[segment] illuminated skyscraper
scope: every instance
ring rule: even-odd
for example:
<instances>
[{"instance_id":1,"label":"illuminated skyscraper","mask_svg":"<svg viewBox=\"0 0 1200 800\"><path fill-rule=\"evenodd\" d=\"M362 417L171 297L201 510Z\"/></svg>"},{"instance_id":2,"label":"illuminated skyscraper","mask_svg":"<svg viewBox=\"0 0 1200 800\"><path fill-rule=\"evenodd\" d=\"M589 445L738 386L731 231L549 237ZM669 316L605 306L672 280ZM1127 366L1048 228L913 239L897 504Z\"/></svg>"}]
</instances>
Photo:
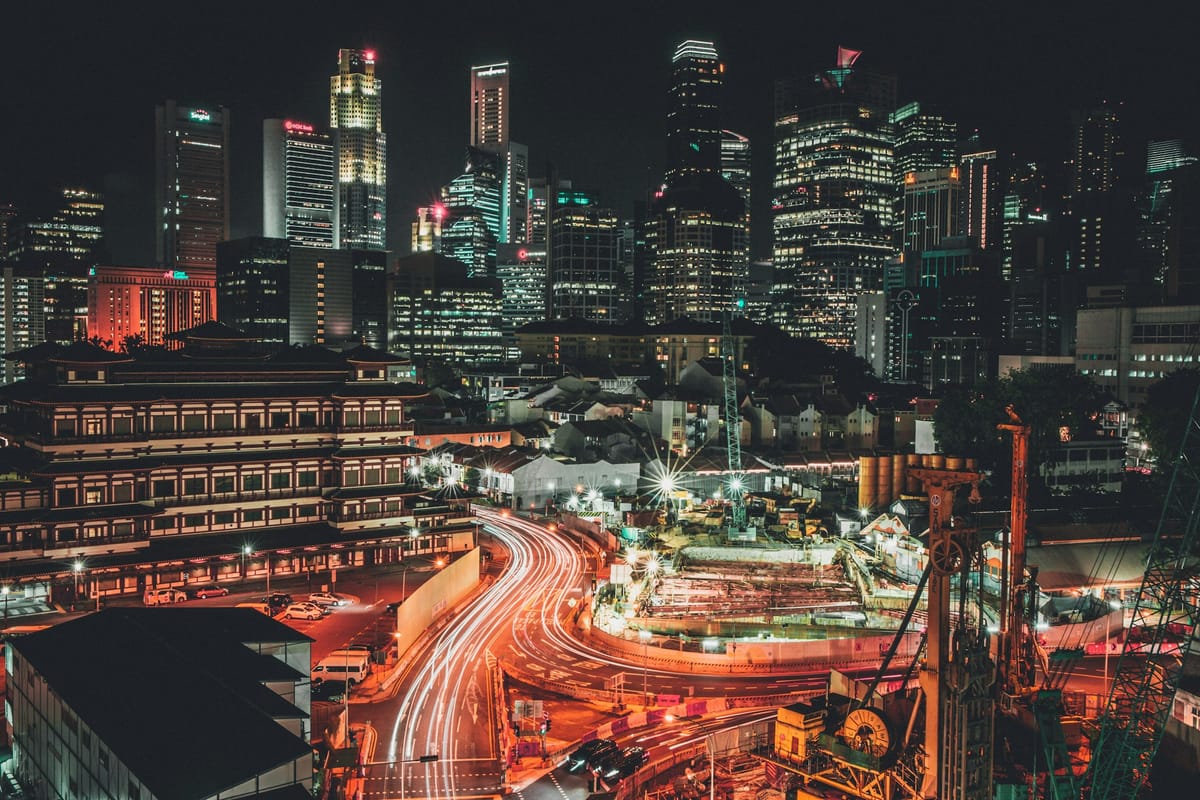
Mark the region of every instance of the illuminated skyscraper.
<instances>
[{"instance_id":1,"label":"illuminated skyscraper","mask_svg":"<svg viewBox=\"0 0 1200 800\"><path fill-rule=\"evenodd\" d=\"M509 141L509 63L502 63L471 67L471 93L470 146L499 152L505 148Z\"/></svg>"},{"instance_id":2,"label":"illuminated skyscraper","mask_svg":"<svg viewBox=\"0 0 1200 800\"><path fill-rule=\"evenodd\" d=\"M959 167L951 167L935 170L912 172L905 175L903 187L902 246L903 251L917 253L934 248L946 237L955 236L960 234L961 188Z\"/></svg>"},{"instance_id":3,"label":"illuminated skyscraper","mask_svg":"<svg viewBox=\"0 0 1200 800\"><path fill-rule=\"evenodd\" d=\"M721 134L719 107L723 68L713 42L686 40L677 46L672 59L672 75L667 114L667 158L665 176L667 182L684 174L699 172L719 172L721 158Z\"/></svg>"},{"instance_id":4,"label":"illuminated skyscraper","mask_svg":"<svg viewBox=\"0 0 1200 800\"><path fill-rule=\"evenodd\" d=\"M470 146L499 156L501 181L499 207L499 226L496 233L498 243L519 243L525 241L526 229L528 182L528 147L510 140L510 70L508 62L471 67Z\"/></svg>"},{"instance_id":5,"label":"illuminated skyscraper","mask_svg":"<svg viewBox=\"0 0 1200 800\"><path fill-rule=\"evenodd\" d=\"M446 207L439 205L417 208L417 218L412 224L412 235L410 248L412 253L425 252L441 252L441 244L442 222L446 215Z\"/></svg>"},{"instance_id":6,"label":"illuminated skyscraper","mask_svg":"<svg viewBox=\"0 0 1200 800\"><path fill-rule=\"evenodd\" d=\"M646 322L659 325L684 316L697 320L716 321L732 306L735 296L744 296L749 270L747 225L749 162L749 140L734 134L725 134L720 127L720 93L723 68L713 43L688 40L677 47L672 60L672 84L669 91L667 113L667 165L663 188L651 204L645 227L647 266L642 297ZM727 172L745 185L746 195L722 176Z\"/></svg>"},{"instance_id":7,"label":"illuminated skyscraper","mask_svg":"<svg viewBox=\"0 0 1200 800\"><path fill-rule=\"evenodd\" d=\"M721 148L720 173L723 178L737 189L744 201L747 223L750 216L751 190L751 143L748 137L729 130L721 130Z\"/></svg>"},{"instance_id":8,"label":"illuminated skyscraper","mask_svg":"<svg viewBox=\"0 0 1200 800\"><path fill-rule=\"evenodd\" d=\"M1001 209L1003 186L998 168L996 150L969 150L960 156L959 169L962 189L961 196L962 209L960 213L962 229L961 233L974 239L978 247L983 250L992 250L1001 246ZM979 144L973 136L968 145Z\"/></svg>"},{"instance_id":9,"label":"illuminated skyscraper","mask_svg":"<svg viewBox=\"0 0 1200 800\"><path fill-rule=\"evenodd\" d=\"M342 49L339 53L339 72L331 78L330 125L334 132L337 157L337 178L339 197L339 246L343 248L386 249L386 136L382 128L381 101L381 82L375 75L376 52L372 50Z\"/></svg>"},{"instance_id":10,"label":"illuminated skyscraper","mask_svg":"<svg viewBox=\"0 0 1200 800\"><path fill-rule=\"evenodd\" d=\"M44 333L47 340L68 343L86 335L88 270L104 256L104 200L102 195L84 188L70 187L62 191L62 206L48 219L25 224L19 248L14 251L15 260L29 273L43 277Z\"/></svg>"},{"instance_id":11,"label":"illuminated skyscraper","mask_svg":"<svg viewBox=\"0 0 1200 800\"><path fill-rule=\"evenodd\" d=\"M547 266L548 317L552 319L581 318L596 322L617 323L624 321L624 311L619 306L621 271L618 242L618 219L614 212L597 207L594 196L583 191L558 191L557 201L551 210L548 232Z\"/></svg>"},{"instance_id":12,"label":"illuminated skyscraper","mask_svg":"<svg viewBox=\"0 0 1200 800\"><path fill-rule=\"evenodd\" d=\"M156 258L163 268L195 272L206 271L211 277L216 265L216 244L229 238L230 222L229 193L229 156L230 116L227 107L180 106L172 99L156 108L156 216Z\"/></svg>"},{"instance_id":13,"label":"illuminated skyscraper","mask_svg":"<svg viewBox=\"0 0 1200 800\"><path fill-rule=\"evenodd\" d=\"M910 102L890 114L890 120L895 127L896 142L895 147L895 168L901 179L909 173L933 170L955 166L957 161L956 149L957 125L915 102Z\"/></svg>"},{"instance_id":14,"label":"illuminated skyscraper","mask_svg":"<svg viewBox=\"0 0 1200 800\"><path fill-rule=\"evenodd\" d=\"M501 221L501 199L503 162L500 155L469 146L464 172L441 190L441 203L446 215L442 227L440 252L461 261L467 265L469 276L495 276L496 246L500 239Z\"/></svg>"},{"instance_id":15,"label":"illuminated skyscraper","mask_svg":"<svg viewBox=\"0 0 1200 800\"><path fill-rule=\"evenodd\" d=\"M315 129L312 124L292 120L268 119L263 122L263 228L265 236L286 239L300 245L314 247L336 247L338 238L337 221L338 203L335 185L335 155L331 136Z\"/></svg>"},{"instance_id":16,"label":"illuminated skyscraper","mask_svg":"<svg viewBox=\"0 0 1200 800\"><path fill-rule=\"evenodd\" d=\"M775 174L773 184L774 263L776 279L773 323L792 333L819 339L834 347L850 349L854 344L858 295L881 288L884 264L894 255L894 220L897 189L893 164L894 130L889 117L894 108L895 77L869 73L853 66L860 53L840 48L834 67L815 74L777 81L775 89Z\"/></svg>"},{"instance_id":17,"label":"illuminated skyscraper","mask_svg":"<svg viewBox=\"0 0 1200 800\"><path fill-rule=\"evenodd\" d=\"M1108 103L1097 107L1075 112L1072 119L1073 134L1065 218L1068 234L1068 269L1093 272L1111 267L1115 268L1113 248L1117 243L1120 213L1116 207L1116 164L1120 154L1117 110Z\"/></svg>"}]
</instances>

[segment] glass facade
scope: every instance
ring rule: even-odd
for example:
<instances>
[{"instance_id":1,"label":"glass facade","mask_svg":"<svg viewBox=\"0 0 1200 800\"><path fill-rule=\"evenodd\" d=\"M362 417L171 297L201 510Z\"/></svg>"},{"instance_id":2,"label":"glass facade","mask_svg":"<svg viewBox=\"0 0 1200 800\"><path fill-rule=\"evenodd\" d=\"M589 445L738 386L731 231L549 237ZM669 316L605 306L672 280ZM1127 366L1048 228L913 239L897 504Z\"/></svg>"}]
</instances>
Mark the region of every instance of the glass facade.
<instances>
[{"instance_id":1,"label":"glass facade","mask_svg":"<svg viewBox=\"0 0 1200 800\"><path fill-rule=\"evenodd\" d=\"M381 81L375 77L376 53L371 50L339 50L339 73L331 77L330 124L335 133L339 195L339 244L345 248L386 249L386 136L382 127L381 100Z\"/></svg>"}]
</instances>

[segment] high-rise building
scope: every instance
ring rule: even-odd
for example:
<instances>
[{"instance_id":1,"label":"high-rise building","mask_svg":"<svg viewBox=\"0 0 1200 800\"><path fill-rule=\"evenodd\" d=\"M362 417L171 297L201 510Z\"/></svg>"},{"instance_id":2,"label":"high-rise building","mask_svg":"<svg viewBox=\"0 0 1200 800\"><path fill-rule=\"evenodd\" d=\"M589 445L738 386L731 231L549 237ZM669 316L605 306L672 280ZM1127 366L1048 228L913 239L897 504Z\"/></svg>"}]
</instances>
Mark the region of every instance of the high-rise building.
<instances>
[{"instance_id":1,"label":"high-rise building","mask_svg":"<svg viewBox=\"0 0 1200 800\"><path fill-rule=\"evenodd\" d=\"M441 244L442 223L446 216L446 207L438 205L417 208L417 218L412 224L412 236L410 248L412 253L425 252L440 252Z\"/></svg>"},{"instance_id":2,"label":"high-rise building","mask_svg":"<svg viewBox=\"0 0 1200 800\"><path fill-rule=\"evenodd\" d=\"M459 363L473 363L504 360L506 352L502 335L502 291L500 282L493 278L469 275L466 264L439 254L424 252L397 259L395 271L388 278L389 315L388 320L392 348L413 358L436 358Z\"/></svg>"},{"instance_id":3,"label":"high-rise building","mask_svg":"<svg viewBox=\"0 0 1200 800\"><path fill-rule=\"evenodd\" d=\"M0 345L5 353L10 353L39 344L46 340L45 327L44 279L41 272L0 262ZM0 362L0 383L10 383L24 376L23 365L19 362L5 359Z\"/></svg>"},{"instance_id":4,"label":"high-rise building","mask_svg":"<svg viewBox=\"0 0 1200 800\"><path fill-rule=\"evenodd\" d=\"M749 226L751 202L751 174L752 152L750 138L728 130L722 130L720 172L721 176L738 190L744 201L746 221Z\"/></svg>"},{"instance_id":5,"label":"high-rise building","mask_svg":"<svg viewBox=\"0 0 1200 800\"><path fill-rule=\"evenodd\" d=\"M289 269L290 241L284 238L250 237L222 242L218 245L216 281L218 321L246 333L248 337L265 342L289 343L289 308L290 292Z\"/></svg>"},{"instance_id":6,"label":"high-rise building","mask_svg":"<svg viewBox=\"0 0 1200 800\"><path fill-rule=\"evenodd\" d=\"M515 345L515 330L526 324L546 320L546 248L522 244L498 245L497 264L497 277L502 287L502 327L509 358L520 357Z\"/></svg>"},{"instance_id":7,"label":"high-rise building","mask_svg":"<svg viewBox=\"0 0 1200 800\"><path fill-rule=\"evenodd\" d=\"M389 310L387 297L387 252L378 250L351 250L352 276L352 339L373 348L386 349L388 336L387 323Z\"/></svg>"},{"instance_id":8,"label":"high-rise building","mask_svg":"<svg viewBox=\"0 0 1200 800\"><path fill-rule=\"evenodd\" d=\"M10 202L0 203L0 263L3 263L14 257L19 239L19 224L20 212L16 205Z\"/></svg>"},{"instance_id":9,"label":"high-rise building","mask_svg":"<svg viewBox=\"0 0 1200 800\"><path fill-rule=\"evenodd\" d=\"M624 321L624 314L619 305L621 269L618 244L618 218L614 212L598 207L593 195L577 191L560 191L551 213L548 232L547 267L548 317L552 319L578 318L613 324Z\"/></svg>"},{"instance_id":10,"label":"high-rise building","mask_svg":"<svg viewBox=\"0 0 1200 800\"><path fill-rule=\"evenodd\" d=\"M1024 162L1013 166L1009 172L1002 205L1001 242L1001 276L1008 281L1018 266L1015 262L1021 229L1031 225L1044 224L1049 220L1045 205L1046 182L1044 173L1036 162Z\"/></svg>"},{"instance_id":11,"label":"high-rise building","mask_svg":"<svg viewBox=\"0 0 1200 800\"><path fill-rule=\"evenodd\" d=\"M439 252L465 263L471 276L479 275L495 276L496 247L500 240L501 218L502 172L503 164L500 156L474 147L468 147L464 172L441 189L441 206L445 209L446 217L442 224L441 245Z\"/></svg>"},{"instance_id":12,"label":"high-rise building","mask_svg":"<svg viewBox=\"0 0 1200 800\"><path fill-rule=\"evenodd\" d=\"M960 235L961 187L959 167L953 167L906 173L903 184L902 238L901 246L904 251L917 253L934 248L945 237Z\"/></svg>"},{"instance_id":13,"label":"high-rise building","mask_svg":"<svg viewBox=\"0 0 1200 800\"><path fill-rule=\"evenodd\" d=\"M339 247L346 248L386 249L387 140L382 125L381 81L375 76L376 54L374 50L342 49L339 53L338 74L331 77L330 126L334 132L337 161Z\"/></svg>"},{"instance_id":14,"label":"high-rise building","mask_svg":"<svg viewBox=\"0 0 1200 800\"><path fill-rule=\"evenodd\" d=\"M188 272L206 271L211 277L216 265L216 244L229 238L230 227L229 186L230 164L230 114L228 108L208 106L183 106L170 99L156 108L156 258L163 268Z\"/></svg>"},{"instance_id":15,"label":"high-rise building","mask_svg":"<svg viewBox=\"0 0 1200 800\"><path fill-rule=\"evenodd\" d=\"M962 208L960 215L963 235L973 238L982 250L992 250L998 248L1002 241L1000 220L1003 184L997 165L997 154L995 150L976 150L962 153L959 160L959 167L962 190L961 195Z\"/></svg>"},{"instance_id":16,"label":"high-rise building","mask_svg":"<svg viewBox=\"0 0 1200 800\"><path fill-rule=\"evenodd\" d=\"M1096 107L1075 111L1072 115L1073 134L1071 156L1068 166L1068 193L1066 199L1065 225L1068 233L1068 269L1075 271L1094 272L1119 266L1111 261L1118 231L1118 210L1116 206L1117 162L1120 156L1119 122L1116 108L1106 103Z\"/></svg>"},{"instance_id":17,"label":"high-rise building","mask_svg":"<svg viewBox=\"0 0 1200 800\"><path fill-rule=\"evenodd\" d=\"M497 243L517 243L525 241L528 182L528 146L510 141L510 68L508 62L471 67L470 126L470 147L494 154L500 157L499 173L500 177L499 222L496 232Z\"/></svg>"},{"instance_id":18,"label":"high-rise building","mask_svg":"<svg viewBox=\"0 0 1200 800\"><path fill-rule=\"evenodd\" d=\"M353 260L350 252L344 249L334 249L291 246L289 252L288 341L293 344L309 344L338 347L351 340L353 332L353 297L354 277Z\"/></svg>"},{"instance_id":19,"label":"high-rise building","mask_svg":"<svg viewBox=\"0 0 1200 800\"><path fill-rule=\"evenodd\" d=\"M25 225L19 246L13 251L14 260L21 265L26 275L38 274L43 277L44 321L44 334L47 340L67 343L86 336L88 270L105 257L104 240L104 200L101 194L83 188L71 187L62 190L62 204L49 219L30 222Z\"/></svg>"},{"instance_id":20,"label":"high-rise building","mask_svg":"<svg viewBox=\"0 0 1200 800\"><path fill-rule=\"evenodd\" d=\"M817 339L844 350L854 346L858 295L880 289L884 264L894 255L895 208L898 191L893 168L894 131L889 117L894 108L896 78L854 68L859 52L840 48L835 66L816 74L777 81L775 89L775 174L773 184L774 261L776 284L773 323L792 333Z\"/></svg>"},{"instance_id":21,"label":"high-rise building","mask_svg":"<svg viewBox=\"0 0 1200 800\"><path fill-rule=\"evenodd\" d=\"M139 338L146 345L155 346L165 344L171 334L187 330L214 319L216 315L216 293L215 270L200 270L194 275L183 270L164 270L160 268L99 265L91 268L88 287L88 335L111 343L111 348L119 348L128 337Z\"/></svg>"},{"instance_id":22,"label":"high-rise building","mask_svg":"<svg viewBox=\"0 0 1200 800\"><path fill-rule=\"evenodd\" d=\"M471 87L470 146L497 152L503 151L509 143L509 114L510 108L509 85L509 62L471 67Z\"/></svg>"},{"instance_id":23,"label":"high-rise building","mask_svg":"<svg viewBox=\"0 0 1200 800\"><path fill-rule=\"evenodd\" d=\"M957 166L956 144L957 138L957 125L916 102L909 102L891 114L890 119L895 128L895 168L900 178L912 172L921 172Z\"/></svg>"},{"instance_id":24,"label":"high-rise building","mask_svg":"<svg viewBox=\"0 0 1200 800\"><path fill-rule=\"evenodd\" d=\"M721 159L721 133L719 110L723 68L713 42L686 40L678 45L672 58L672 74L667 115L667 156L665 178L668 183L680 176L695 172L715 173L719 171Z\"/></svg>"},{"instance_id":25,"label":"high-rise building","mask_svg":"<svg viewBox=\"0 0 1200 800\"><path fill-rule=\"evenodd\" d=\"M313 247L338 247L338 202L335 177L335 156L332 137L308 123L294 120L268 119L263 122L263 232L266 237L286 239L299 245Z\"/></svg>"},{"instance_id":26,"label":"high-rise building","mask_svg":"<svg viewBox=\"0 0 1200 800\"><path fill-rule=\"evenodd\" d=\"M1137 237L1143 278L1162 287L1164 299L1169 303L1186 302L1200 302L1200 275L1193 265L1200 250L1200 205L1199 185L1200 161L1186 152L1180 139L1148 142L1144 184L1139 196Z\"/></svg>"},{"instance_id":27,"label":"high-rise building","mask_svg":"<svg viewBox=\"0 0 1200 800\"><path fill-rule=\"evenodd\" d=\"M672 78L667 107L667 168L662 189L651 204L645 226L647 261L643 298L645 321L658 325L684 316L703 321L715 321L732 308L735 298L744 296L749 266L747 219L749 197L722 176L727 168L749 188L749 141L735 134L726 137L720 126L720 93L723 69L713 43L688 40L677 46L672 62ZM725 159L727 138L730 142L728 164Z\"/></svg>"}]
</instances>

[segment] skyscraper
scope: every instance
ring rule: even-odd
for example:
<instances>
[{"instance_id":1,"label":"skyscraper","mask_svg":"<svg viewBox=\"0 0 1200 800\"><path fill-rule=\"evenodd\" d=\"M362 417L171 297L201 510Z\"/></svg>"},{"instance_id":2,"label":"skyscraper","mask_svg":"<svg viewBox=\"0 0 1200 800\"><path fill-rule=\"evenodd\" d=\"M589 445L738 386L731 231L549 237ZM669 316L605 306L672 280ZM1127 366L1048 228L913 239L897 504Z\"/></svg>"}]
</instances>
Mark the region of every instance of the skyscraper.
<instances>
[{"instance_id":1,"label":"skyscraper","mask_svg":"<svg viewBox=\"0 0 1200 800\"><path fill-rule=\"evenodd\" d=\"M894 108L895 78L854 68L859 52L840 48L835 66L816 74L777 81L775 89L775 174L773 185L774 266L776 278L774 323L790 332L822 340L831 346L848 349L853 346L858 295L881 287L883 266L893 255L895 201L898 194L893 167L894 130L889 117Z\"/></svg>"},{"instance_id":2,"label":"skyscraper","mask_svg":"<svg viewBox=\"0 0 1200 800\"><path fill-rule=\"evenodd\" d=\"M751 178L752 150L749 138L741 134L728 130L721 130L720 174L726 181L737 189L744 201L746 220L749 225L751 202Z\"/></svg>"},{"instance_id":3,"label":"skyscraper","mask_svg":"<svg viewBox=\"0 0 1200 800\"><path fill-rule=\"evenodd\" d=\"M955 166L957 161L956 153L957 125L916 102L910 102L890 114L890 120L895 127L895 168L901 179L908 173L926 171Z\"/></svg>"},{"instance_id":4,"label":"skyscraper","mask_svg":"<svg viewBox=\"0 0 1200 800\"><path fill-rule=\"evenodd\" d=\"M736 134L726 137L720 126L720 94L723 69L713 43L689 40L677 46L672 61L672 80L667 103L667 166L662 191L656 194L645 224L645 239L648 257L643 296L646 322L661 324L682 317L714 322L732 307L735 297L744 295L749 266L747 219L747 196L723 177L727 167L730 174L745 182L748 190L749 140ZM727 163L725 139L731 138Z\"/></svg>"},{"instance_id":5,"label":"skyscraper","mask_svg":"<svg viewBox=\"0 0 1200 800\"><path fill-rule=\"evenodd\" d=\"M665 178L668 183L679 176L696 172L716 173L720 168L721 132L719 117L719 103L723 68L713 42L686 40L677 46L672 59L672 73L667 116L667 157Z\"/></svg>"},{"instance_id":6,"label":"skyscraper","mask_svg":"<svg viewBox=\"0 0 1200 800\"><path fill-rule=\"evenodd\" d=\"M1106 103L1099 106L1074 112L1072 116L1073 134L1071 156L1068 166L1068 194L1066 200L1066 227L1068 231L1068 265L1071 270L1095 272L1111 266L1112 250L1115 243L1118 213L1115 207L1116 165L1119 155L1118 118L1116 108Z\"/></svg>"},{"instance_id":7,"label":"skyscraper","mask_svg":"<svg viewBox=\"0 0 1200 800\"><path fill-rule=\"evenodd\" d=\"M584 192L569 191L558 193L556 202L550 213L547 254L548 317L552 319L580 318L596 322L617 323L624 321L624 314L619 305L621 269L618 244L618 219L614 212L597 207L594 197Z\"/></svg>"},{"instance_id":8,"label":"skyscraper","mask_svg":"<svg viewBox=\"0 0 1200 800\"><path fill-rule=\"evenodd\" d=\"M905 252L919 253L937 246L943 239L960 234L961 187L959 167L950 167L934 170L911 172L905 175L903 186L902 237L901 246Z\"/></svg>"},{"instance_id":9,"label":"skyscraper","mask_svg":"<svg viewBox=\"0 0 1200 800\"><path fill-rule=\"evenodd\" d=\"M285 238L300 245L315 247L338 247L337 215L338 201L335 185L335 156L331 135L316 130L312 124L292 120L268 119L263 122L263 230L266 237Z\"/></svg>"},{"instance_id":10,"label":"skyscraper","mask_svg":"<svg viewBox=\"0 0 1200 800\"><path fill-rule=\"evenodd\" d=\"M331 77L330 125L334 132L337 162L339 245L343 248L386 249L386 136L382 127L381 100L381 81L375 77L376 52L372 50L342 49L339 53L338 74Z\"/></svg>"},{"instance_id":11,"label":"skyscraper","mask_svg":"<svg viewBox=\"0 0 1200 800\"><path fill-rule=\"evenodd\" d=\"M1003 186L997 166L997 151L969 149L960 156L959 167L962 187L961 200L963 207L960 213L963 234L974 239L981 250L992 250L1000 246L1002 240L1000 223ZM973 137L967 144L979 144Z\"/></svg>"},{"instance_id":12,"label":"skyscraper","mask_svg":"<svg viewBox=\"0 0 1200 800\"><path fill-rule=\"evenodd\" d=\"M249 336L264 342L288 342L290 285L289 278L290 242L285 238L249 237L220 243L217 248L217 270L216 281L218 321L244 332Z\"/></svg>"},{"instance_id":13,"label":"skyscraper","mask_svg":"<svg viewBox=\"0 0 1200 800\"><path fill-rule=\"evenodd\" d=\"M509 140L509 62L502 63L471 67L471 91L470 146L479 148L490 149L497 153L507 147Z\"/></svg>"},{"instance_id":14,"label":"skyscraper","mask_svg":"<svg viewBox=\"0 0 1200 800\"><path fill-rule=\"evenodd\" d=\"M156 258L161 266L173 270L214 273L216 261L216 243L229 238L230 215L229 200L229 169L230 114L226 107L179 106L173 99L156 108Z\"/></svg>"},{"instance_id":15,"label":"skyscraper","mask_svg":"<svg viewBox=\"0 0 1200 800\"><path fill-rule=\"evenodd\" d=\"M446 215L442 225L440 252L457 259L467 265L469 276L494 276L497 244L500 240L502 181L503 162L500 155L473 147L468 147L464 172L441 189L441 205Z\"/></svg>"},{"instance_id":16,"label":"skyscraper","mask_svg":"<svg viewBox=\"0 0 1200 800\"><path fill-rule=\"evenodd\" d=\"M500 171L499 226L496 233L498 243L518 243L525 242L528 183L528 147L510 140L510 69L507 61L488 65L471 67L470 130L469 146L500 156Z\"/></svg>"},{"instance_id":17,"label":"skyscraper","mask_svg":"<svg viewBox=\"0 0 1200 800\"><path fill-rule=\"evenodd\" d=\"M41 272L7 264L0 257L0 346L6 354L45 342L44 298L44 279ZM3 360L0 364L0 383L9 383L24 377L24 367L19 361Z\"/></svg>"}]
</instances>

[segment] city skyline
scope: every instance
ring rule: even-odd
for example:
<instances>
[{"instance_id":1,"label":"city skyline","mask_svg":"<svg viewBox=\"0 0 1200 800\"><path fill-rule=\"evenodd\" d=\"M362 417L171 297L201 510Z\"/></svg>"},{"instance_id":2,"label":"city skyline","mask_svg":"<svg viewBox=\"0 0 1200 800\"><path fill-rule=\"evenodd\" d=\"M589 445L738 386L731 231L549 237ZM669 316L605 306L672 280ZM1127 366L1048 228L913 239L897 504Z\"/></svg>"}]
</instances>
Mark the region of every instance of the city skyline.
<instances>
[{"instance_id":1,"label":"city skyline","mask_svg":"<svg viewBox=\"0 0 1200 800\"><path fill-rule=\"evenodd\" d=\"M1052 174L1070 156L1070 110L1105 99L1122 103L1121 126L1126 159L1142 160L1147 138L1194 140L1194 111L1172 101L1172 74L1191 74L1197 58L1170 26L1149 32L1147 20L1100 21L1070 6L1036 12L1013 8L981 14L940 6L854 14L814 9L787 25L755 6L733 21L717 7L690 5L638 13L638 25L629 25L632 8L618 5L597 20L547 19L532 8L520 20L480 11L466 35L450 14L424 9L401 20L383 15L361 27L339 22L311 27L257 9L178 25L154 13L109 21L107 39L89 36L95 21L84 14L57 20L52 28L38 11L14 10L4 41L3 70L23 86L36 75L60 87L61 99L47 113L37 93L14 93L10 103L15 121L0 136L0 198L30 209L68 184L103 190L110 201L111 242L116 261L153 262L153 107L167 99L227 105L232 109L232 237L261 233L261 121L273 117L321 120L339 48L373 47L379 52L379 74L385 86L384 129L388 131L388 246L398 255L407 251L408 230L418 206L428 205L457 166L469 134L462 110L469 98L471 65L508 61L511 66L511 137L530 145L530 175L543 175L548 162L625 216L642 189L660 181L665 163L666 97L672 49L687 37L714 41L726 68L721 127L747 134L754 144L758 210L770 197L764 188L771 157L771 96L774 81L831 65L838 45L864 51L859 67L899 76L898 104L917 99L956 121L964 134L978 128L986 146L1045 163ZM133 83L116 80L131 64L156 63ZM769 236L757 225L753 252L758 258L769 252ZM578 59L582 50L605 58Z\"/></svg>"}]
</instances>

